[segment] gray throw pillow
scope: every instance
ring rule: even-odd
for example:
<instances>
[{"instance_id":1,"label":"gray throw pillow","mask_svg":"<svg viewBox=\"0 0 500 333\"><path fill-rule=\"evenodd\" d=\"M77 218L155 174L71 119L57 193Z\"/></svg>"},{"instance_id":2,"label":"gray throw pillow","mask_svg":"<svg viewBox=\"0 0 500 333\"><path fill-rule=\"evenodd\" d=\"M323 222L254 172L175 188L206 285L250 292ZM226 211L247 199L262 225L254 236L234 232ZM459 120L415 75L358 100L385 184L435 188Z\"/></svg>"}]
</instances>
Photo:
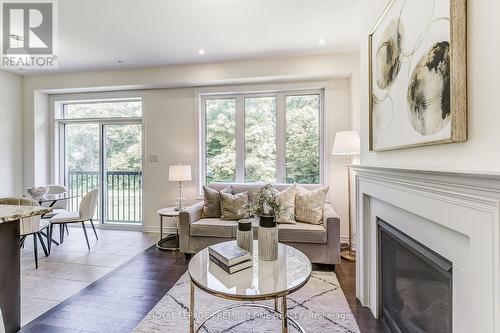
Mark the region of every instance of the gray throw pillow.
<instances>
[{"instance_id":1,"label":"gray throw pillow","mask_svg":"<svg viewBox=\"0 0 500 333\"><path fill-rule=\"evenodd\" d=\"M248 192L239 193L234 195L233 194L221 192L220 194L221 212L221 219L226 220L239 220L245 218L244 214L240 213L240 211L244 205L248 202Z\"/></svg>"},{"instance_id":2,"label":"gray throw pillow","mask_svg":"<svg viewBox=\"0 0 500 333\"><path fill-rule=\"evenodd\" d=\"M219 191L209 188L211 187L203 186L204 198L204 204L202 212L202 217L207 218L221 218L221 213L220 194L221 192L228 193L232 193L232 187L228 187L219 192Z\"/></svg>"}]
</instances>

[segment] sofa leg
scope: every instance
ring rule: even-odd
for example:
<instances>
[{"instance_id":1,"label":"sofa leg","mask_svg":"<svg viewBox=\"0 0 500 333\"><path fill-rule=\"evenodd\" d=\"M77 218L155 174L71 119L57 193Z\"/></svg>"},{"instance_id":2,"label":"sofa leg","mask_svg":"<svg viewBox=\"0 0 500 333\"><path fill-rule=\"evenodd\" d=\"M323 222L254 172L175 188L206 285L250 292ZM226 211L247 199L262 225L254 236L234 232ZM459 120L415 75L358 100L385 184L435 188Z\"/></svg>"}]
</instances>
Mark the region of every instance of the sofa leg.
<instances>
[{"instance_id":1,"label":"sofa leg","mask_svg":"<svg viewBox=\"0 0 500 333\"><path fill-rule=\"evenodd\" d=\"M190 261L191 257L192 259L192 254L188 253L184 253L185 259L186 261Z\"/></svg>"},{"instance_id":2,"label":"sofa leg","mask_svg":"<svg viewBox=\"0 0 500 333\"><path fill-rule=\"evenodd\" d=\"M333 265L329 265L331 266L331 270L334 271L335 271L335 269L336 265L334 263Z\"/></svg>"}]
</instances>

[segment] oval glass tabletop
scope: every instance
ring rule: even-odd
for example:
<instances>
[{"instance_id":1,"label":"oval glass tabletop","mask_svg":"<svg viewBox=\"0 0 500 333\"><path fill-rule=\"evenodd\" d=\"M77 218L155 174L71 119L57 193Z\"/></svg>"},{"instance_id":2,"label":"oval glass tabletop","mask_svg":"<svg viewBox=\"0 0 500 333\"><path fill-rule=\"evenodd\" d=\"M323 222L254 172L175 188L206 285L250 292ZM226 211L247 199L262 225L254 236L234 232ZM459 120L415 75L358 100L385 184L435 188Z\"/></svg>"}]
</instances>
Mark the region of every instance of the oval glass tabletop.
<instances>
[{"instance_id":1,"label":"oval glass tabletop","mask_svg":"<svg viewBox=\"0 0 500 333\"><path fill-rule=\"evenodd\" d=\"M230 275L209 259L208 249L205 249L194 255L189 264L189 273L192 281L199 288L215 295L230 299L241 300L260 300L281 297L290 294L304 286L311 276L312 268L310 260L299 250L284 244L279 243L278 254L278 259L274 261L268 261L260 260L258 256L258 242L254 240L253 266Z\"/></svg>"},{"instance_id":2,"label":"oval glass tabletop","mask_svg":"<svg viewBox=\"0 0 500 333\"><path fill-rule=\"evenodd\" d=\"M47 194L40 198L35 199L41 204L42 203L59 201L72 199L78 197L78 195L66 193L61 193L63 194Z\"/></svg>"}]
</instances>

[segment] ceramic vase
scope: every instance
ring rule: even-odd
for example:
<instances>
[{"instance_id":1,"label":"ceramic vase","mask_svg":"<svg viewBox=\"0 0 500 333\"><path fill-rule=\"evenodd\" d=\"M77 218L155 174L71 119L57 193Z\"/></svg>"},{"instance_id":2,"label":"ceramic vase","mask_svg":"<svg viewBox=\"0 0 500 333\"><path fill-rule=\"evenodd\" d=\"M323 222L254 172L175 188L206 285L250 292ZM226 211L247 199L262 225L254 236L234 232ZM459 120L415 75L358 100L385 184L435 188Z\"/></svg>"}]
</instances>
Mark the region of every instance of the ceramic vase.
<instances>
[{"instance_id":1,"label":"ceramic vase","mask_svg":"<svg viewBox=\"0 0 500 333\"><path fill-rule=\"evenodd\" d=\"M272 261L277 259L278 255L278 229L276 221L274 216L260 216L258 234L259 258L266 261Z\"/></svg>"},{"instance_id":2,"label":"ceramic vase","mask_svg":"<svg viewBox=\"0 0 500 333\"><path fill-rule=\"evenodd\" d=\"M238 220L237 239L237 246L247 251L252 254L253 252L253 237L252 220L250 219L243 219L239 221Z\"/></svg>"}]
</instances>

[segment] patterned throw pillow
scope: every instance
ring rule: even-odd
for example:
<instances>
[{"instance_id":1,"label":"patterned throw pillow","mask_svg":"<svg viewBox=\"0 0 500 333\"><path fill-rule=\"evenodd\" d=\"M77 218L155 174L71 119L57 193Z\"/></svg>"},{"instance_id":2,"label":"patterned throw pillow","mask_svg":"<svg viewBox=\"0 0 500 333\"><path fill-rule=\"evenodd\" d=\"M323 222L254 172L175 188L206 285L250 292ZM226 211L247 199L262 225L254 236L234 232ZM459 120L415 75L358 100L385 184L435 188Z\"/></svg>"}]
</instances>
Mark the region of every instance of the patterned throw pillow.
<instances>
[{"instance_id":1,"label":"patterned throw pillow","mask_svg":"<svg viewBox=\"0 0 500 333\"><path fill-rule=\"evenodd\" d=\"M219 191L210 188L206 186L203 186L204 196L204 204L202 212L202 217L207 218L220 218L221 214L220 193L224 192L225 193L232 193L232 187L228 187L219 192Z\"/></svg>"},{"instance_id":2,"label":"patterned throw pillow","mask_svg":"<svg viewBox=\"0 0 500 333\"><path fill-rule=\"evenodd\" d=\"M296 220L302 222L312 224L321 224L323 215L323 209L328 191L330 187L325 187L310 191L298 185L296 196L295 210Z\"/></svg>"},{"instance_id":3,"label":"patterned throw pillow","mask_svg":"<svg viewBox=\"0 0 500 333\"><path fill-rule=\"evenodd\" d=\"M288 224L295 224L295 212L296 190L296 185L293 185L280 192L276 194L276 199L279 204L284 208L284 212L276 218L277 223Z\"/></svg>"},{"instance_id":4,"label":"patterned throw pillow","mask_svg":"<svg viewBox=\"0 0 500 333\"><path fill-rule=\"evenodd\" d=\"M244 205L248 202L248 192L239 193L233 195L233 194L221 192L220 195L221 195L220 199L221 207L221 219L226 220L239 220L244 218L245 216L239 212Z\"/></svg>"}]
</instances>

